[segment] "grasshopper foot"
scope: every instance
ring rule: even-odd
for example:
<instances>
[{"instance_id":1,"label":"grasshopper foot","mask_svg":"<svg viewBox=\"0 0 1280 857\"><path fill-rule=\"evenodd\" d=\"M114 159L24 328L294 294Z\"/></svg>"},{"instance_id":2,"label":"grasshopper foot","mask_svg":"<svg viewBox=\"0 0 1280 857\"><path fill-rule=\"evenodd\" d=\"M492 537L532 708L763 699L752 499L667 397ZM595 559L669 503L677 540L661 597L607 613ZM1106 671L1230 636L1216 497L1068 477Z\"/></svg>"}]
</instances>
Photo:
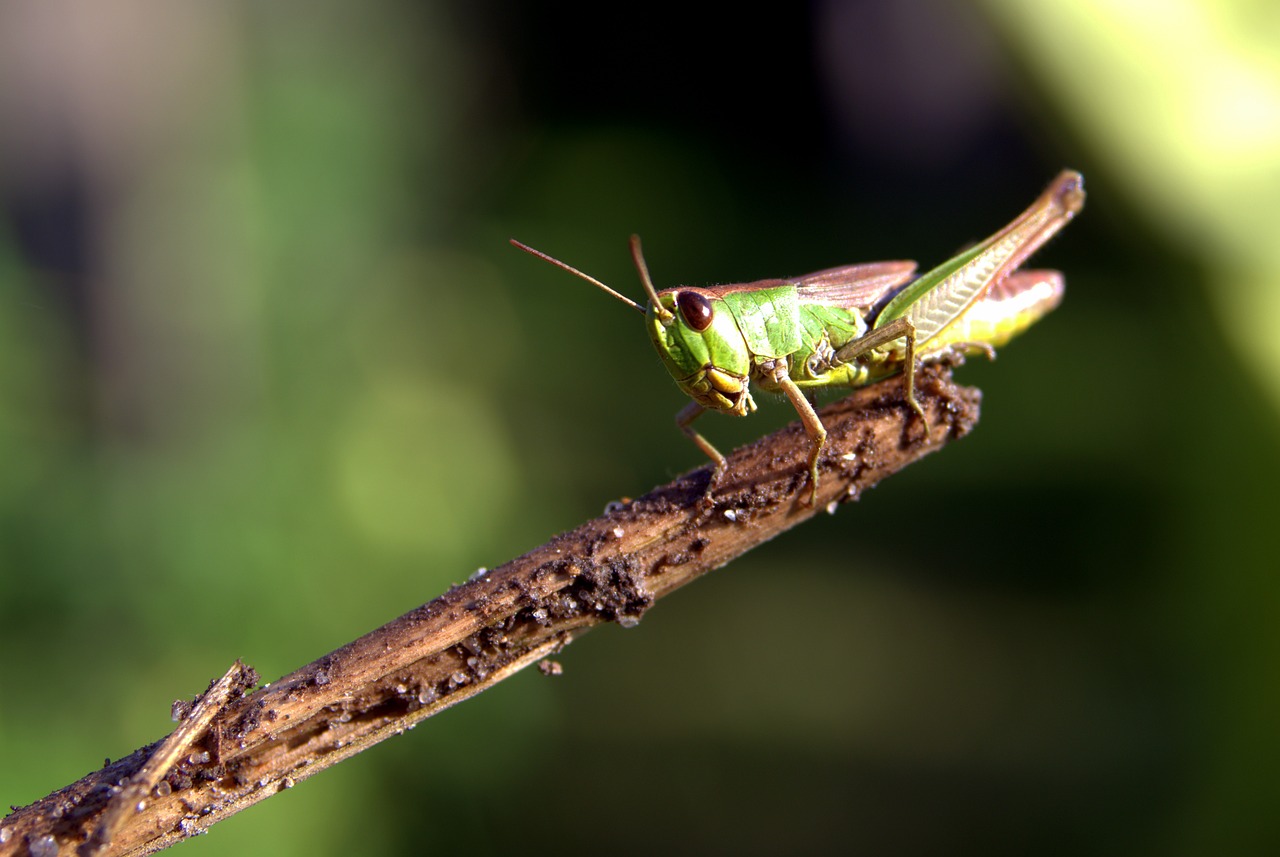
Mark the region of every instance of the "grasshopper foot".
<instances>
[{"instance_id":1,"label":"grasshopper foot","mask_svg":"<svg viewBox=\"0 0 1280 857\"><path fill-rule=\"evenodd\" d=\"M801 494L800 501L801 505L812 508L816 505L818 484L815 476L811 474L808 480L811 488L807 494Z\"/></svg>"},{"instance_id":2,"label":"grasshopper foot","mask_svg":"<svg viewBox=\"0 0 1280 857\"><path fill-rule=\"evenodd\" d=\"M815 444L810 460L807 480L809 487L807 497L803 492L800 497L801 504L807 507L816 506L819 483L818 467L823 446ZM825 441L825 430L822 435Z\"/></svg>"},{"instance_id":3,"label":"grasshopper foot","mask_svg":"<svg viewBox=\"0 0 1280 857\"><path fill-rule=\"evenodd\" d=\"M931 437L931 426L927 416L923 408L913 394L907 398L907 402L919 417L924 428L926 440Z\"/></svg>"},{"instance_id":4,"label":"grasshopper foot","mask_svg":"<svg viewBox=\"0 0 1280 857\"><path fill-rule=\"evenodd\" d=\"M727 462L722 458L712 464L709 471L707 483L699 503L704 510L714 507L714 495L727 469Z\"/></svg>"}]
</instances>

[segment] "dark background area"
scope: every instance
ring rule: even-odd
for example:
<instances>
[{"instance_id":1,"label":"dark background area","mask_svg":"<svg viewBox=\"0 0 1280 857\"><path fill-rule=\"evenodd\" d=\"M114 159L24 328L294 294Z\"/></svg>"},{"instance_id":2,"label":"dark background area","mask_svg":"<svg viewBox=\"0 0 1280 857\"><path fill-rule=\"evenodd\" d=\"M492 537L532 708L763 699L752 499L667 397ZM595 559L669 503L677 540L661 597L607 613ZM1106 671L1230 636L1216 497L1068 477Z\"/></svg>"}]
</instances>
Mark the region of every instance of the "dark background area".
<instances>
[{"instance_id":1,"label":"dark background area","mask_svg":"<svg viewBox=\"0 0 1280 857\"><path fill-rule=\"evenodd\" d=\"M1067 273L1064 305L989 363L973 360L957 376L985 390L983 418L974 434L838 511L777 540L654 608L636 630L600 629L562 653L564 676L523 675L182 845L190 853L404 854L464 848L472 852L1011 854L1272 852L1276 843L1278 593L1273 544L1280 356L1269 360L1277 255L1258 239L1280 224L1280 163L1264 143L1280 83L1242 60L1278 24L1237 4L1224 29L1171 19L1144 27L1107 8L871 2L780 4L764 15L679 5L379 3L135 5L89 11L61 2L0 10L0 639L0 798L22 805L167 732L170 700L195 693L239 656L273 679L598 512L702 462L671 420L683 403L632 314L578 280L508 247L514 236L639 297L625 239L639 232L658 286L753 280L875 259L915 258L927 268L1006 223L1064 166L1082 170L1090 196L1085 212L1034 260ZM1205 120L1194 92L1158 59L1194 36L1196 49L1173 53L1180 74L1230 81L1258 104ZM787 403L766 397L749 420L708 417L699 427L726 450L794 419Z\"/></svg>"}]
</instances>

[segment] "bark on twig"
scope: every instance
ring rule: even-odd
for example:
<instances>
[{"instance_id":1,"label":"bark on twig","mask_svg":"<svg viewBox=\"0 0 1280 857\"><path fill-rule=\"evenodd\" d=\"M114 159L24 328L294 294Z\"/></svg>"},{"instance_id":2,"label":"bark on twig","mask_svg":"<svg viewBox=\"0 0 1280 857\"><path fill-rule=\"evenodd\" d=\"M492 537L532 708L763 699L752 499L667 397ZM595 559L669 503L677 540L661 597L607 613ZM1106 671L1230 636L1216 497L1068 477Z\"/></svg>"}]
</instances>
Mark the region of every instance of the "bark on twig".
<instances>
[{"instance_id":1,"label":"bark on twig","mask_svg":"<svg viewBox=\"0 0 1280 857\"><path fill-rule=\"evenodd\" d=\"M0 820L0 855L147 855L189 836L488 687L555 652L592 626L606 622L634 625L655 600L822 510L832 510L907 464L967 433L978 420L979 391L954 386L946 369L928 369L916 379L932 432L905 406L896 379L863 389L819 412L829 434L816 505L806 505L808 439L797 423L730 454L726 474L710 503L702 501L709 469L695 470L636 500L614 504L605 514L488 573L454 587L440 597L249 695L209 695L198 708L217 711L209 727L180 725L181 737L143 748Z\"/></svg>"},{"instance_id":2,"label":"bark on twig","mask_svg":"<svg viewBox=\"0 0 1280 857\"><path fill-rule=\"evenodd\" d=\"M237 660L222 678L216 680L194 706L187 710L184 703L175 703L174 714L180 716L181 725L163 741L137 773L115 793L106 807L87 846L79 849L89 857L104 854L118 831L130 820L132 813L142 812L154 789L161 797L173 789L166 780L164 787L159 784L182 762L182 757L206 732L208 728L234 695L241 696L257 684L258 673Z\"/></svg>"}]
</instances>

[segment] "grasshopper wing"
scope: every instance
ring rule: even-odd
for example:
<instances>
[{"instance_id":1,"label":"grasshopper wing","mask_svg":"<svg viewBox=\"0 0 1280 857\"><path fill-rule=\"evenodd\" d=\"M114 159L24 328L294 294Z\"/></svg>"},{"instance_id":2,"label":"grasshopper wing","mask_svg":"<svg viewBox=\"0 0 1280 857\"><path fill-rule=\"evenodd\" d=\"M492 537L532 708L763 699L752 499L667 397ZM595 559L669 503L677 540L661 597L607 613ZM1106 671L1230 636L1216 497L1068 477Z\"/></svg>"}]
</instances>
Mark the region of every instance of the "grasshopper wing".
<instances>
[{"instance_id":1,"label":"grasshopper wing","mask_svg":"<svg viewBox=\"0 0 1280 857\"><path fill-rule=\"evenodd\" d=\"M803 302L868 310L894 289L909 281L915 273L917 263L910 261L886 261L845 266L827 269L802 276L793 281Z\"/></svg>"},{"instance_id":2,"label":"grasshopper wing","mask_svg":"<svg viewBox=\"0 0 1280 857\"><path fill-rule=\"evenodd\" d=\"M918 344L928 342L959 318L994 285L1004 280L1032 253L1041 246L1081 210L1084 200L1083 180L1079 173L1067 170L1059 174L1046 190L1030 207L1004 228L979 244L934 268L895 295L877 317L875 327L882 327L905 316L913 323Z\"/></svg>"}]
</instances>

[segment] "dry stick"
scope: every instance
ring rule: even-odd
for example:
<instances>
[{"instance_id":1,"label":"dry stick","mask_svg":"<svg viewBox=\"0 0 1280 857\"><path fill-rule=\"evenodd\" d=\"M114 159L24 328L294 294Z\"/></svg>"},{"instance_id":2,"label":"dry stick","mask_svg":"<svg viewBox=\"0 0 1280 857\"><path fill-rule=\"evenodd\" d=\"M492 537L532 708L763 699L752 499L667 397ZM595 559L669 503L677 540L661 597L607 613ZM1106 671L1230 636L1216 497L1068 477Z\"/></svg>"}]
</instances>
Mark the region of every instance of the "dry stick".
<instances>
[{"instance_id":1,"label":"dry stick","mask_svg":"<svg viewBox=\"0 0 1280 857\"><path fill-rule=\"evenodd\" d=\"M634 501L615 504L603 515L505 565L472 580L256 692L228 703L203 739L204 750L163 766L167 772L140 808L120 822L101 855L147 855L191 835L484 689L559 650L587 628L608 621L634 625L656 599L817 513L853 498L896 470L968 432L977 421L980 392L954 386L947 370L929 369L917 379L932 431L927 437L920 422L903 403L900 381L864 388L820 412L829 434L816 506L806 505L809 440L797 423L734 452L711 504L703 500L708 468L696 470ZM135 779L158 745L150 745L0 820L0 854L95 853L94 831L101 828L113 796Z\"/></svg>"},{"instance_id":2,"label":"dry stick","mask_svg":"<svg viewBox=\"0 0 1280 857\"><path fill-rule=\"evenodd\" d=\"M167 782L162 788L159 783L181 762L180 758L202 735L235 694L241 696L257 684L258 673L237 660L221 678L213 682L196 704L181 718L181 725L164 740L139 771L111 799L101 816L98 826L84 851L94 856L103 854L112 841L116 832L129 820L131 810L136 813L144 810L152 790L159 788L160 795L172 791ZM186 706L176 702L174 709L175 715L181 715Z\"/></svg>"}]
</instances>

